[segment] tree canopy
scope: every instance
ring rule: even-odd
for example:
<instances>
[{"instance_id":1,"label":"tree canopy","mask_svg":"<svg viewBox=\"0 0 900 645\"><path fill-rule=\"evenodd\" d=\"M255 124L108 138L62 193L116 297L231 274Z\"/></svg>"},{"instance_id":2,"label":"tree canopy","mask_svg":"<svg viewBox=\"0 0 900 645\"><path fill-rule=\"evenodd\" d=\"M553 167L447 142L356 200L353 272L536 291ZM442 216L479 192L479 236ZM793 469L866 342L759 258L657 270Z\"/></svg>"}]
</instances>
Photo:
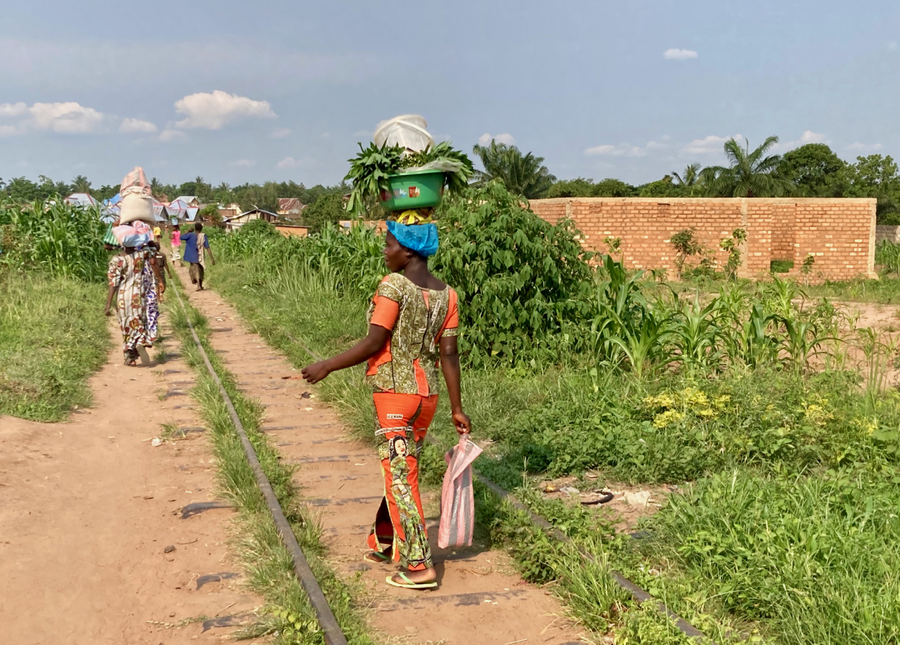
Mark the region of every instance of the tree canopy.
<instances>
[{"instance_id":1,"label":"tree canopy","mask_svg":"<svg viewBox=\"0 0 900 645\"><path fill-rule=\"evenodd\" d=\"M532 199L545 196L556 179L543 164L545 158L535 156L530 152L523 154L516 146L499 143L494 140L487 146L475 144L473 151L481 160L484 170L477 173L479 181L483 183L492 180L500 180L510 192Z\"/></svg>"},{"instance_id":2,"label":"tree canopy","mask_svg":"<svg viewBox=\"0 0 900 645\"><path fill-rule=\"evenodd\" d=\"M832 197L839 196L844 192L847 176L844 172L846 165L831 149L827 144L816 143L805 145L784 154L775 173L778 177L791 183L795 188L795 194L808 197Z\"/></svg>"},{"instance_id":3,"label":"tree canopy","mask_svg":"<svg viewBox=\"0 0 900 645\"><path fill-rule=\"evenodd\" d=\"M713 166L705 168L702 172L702 181L708 188L708 194L727 197L779 197L790 193L793 188L791 183L775 174L781 161L780 155L766 155L778 142L778 137L770 136L758 147L751 152L748 140L744 148L733 137L724 143L724 150L729 166Z\"/></svg>"},{"instance_id":4,"label":"tree canopy","mask_svg":"<svg viewBox=\"0 0 900 645\"><path fill-rule=\"evenodd\" d=\"M672 172L657 180L636 186L615 178L596 180L583 177L558 181L544 163L544 158L529 152L525 155L515 146L492 142L487 146L476 145L473 150L481 159L484 168L477 181L500 180L510 192L529 198L624 197L692 197L715 196L756 197L784 196L799 197L868 197L878 199L878 222L900 224L900 169L892 157L879 154L858 157L852 162L841 159L827 144L808 144L787 152L782 156L771 153L779 138L770 136L755 150L732 139L723 145L728 165L703 168L697 163L691 163L681 171ZM315 230L325 222L342 218L341 197L350 189L345 185L307 187L295 181L213 185L198 175L193 180L180 184L167 184L154 177L151 181L152 193L164 201L182 195L196 195L201 203L226 204L236 203L246 210L256 207L273 212L277 210L279 198L297 198L307 206L303 216ZM0 192L14 200L26 202L74 192L88 192L101 202L119 191L119 183L105 184L96 189L87 177L78 175L69 182L58 181L41 174L36 182L21 176L0 182Z\"/></svg>"}]
</instances>

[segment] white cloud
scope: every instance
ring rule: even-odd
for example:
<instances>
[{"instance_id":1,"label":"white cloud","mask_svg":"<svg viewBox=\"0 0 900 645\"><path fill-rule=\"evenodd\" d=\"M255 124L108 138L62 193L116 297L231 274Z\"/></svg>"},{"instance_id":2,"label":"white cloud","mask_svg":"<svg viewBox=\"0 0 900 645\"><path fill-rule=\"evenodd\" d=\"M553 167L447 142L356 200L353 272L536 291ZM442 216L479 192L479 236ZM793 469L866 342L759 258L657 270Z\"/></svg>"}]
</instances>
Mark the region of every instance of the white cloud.
<instances>
[{"instance_id":1,"label":"white cloud","mask_svg":"<svg viewBox=\"0 0 900 645\"><path fill-rule=\"evenodd\" d=\"M96 109L82 106L75 102L36 103L29 107L24 102L0 104L0 118L16 120L16 124L3 126L4 136L23 134L31 130L49 131L58 133L77 134L91 133L98 130L106 117Z\"/></svg>"},{"instance_id":2,"label":"white cloud","mask_svg":"<svg viewBox=\"0 0 900 645\"><path fill-rule=\"evenodd\" d=\"M721 137L713 135L708 136L702 139L696 139L685 145L681 150L682 153L692 155L698 155L722 153L725 142L733 138L740 141L744 139L743 135L737 134L732 137Z\"/></svg>"},{"instance_id":3,"label":"white cloud","mask_svg":"<svg viewBox=\"0 0 900 645\"><path fill-rule=\"evenodd\" d=\"M814 132L806 129L798 140L776 144L773 149L776 151L781 152L788 151L804 145L816 143L831 143L824 134Z\"/></svg>"},{"instance_id":4,"label":"white cloud","mask_svg":"<svg viewBox=\"0 0 900 645\"><path fill-rule=\"evenodd\" d=\"M882 149L882 144L868 144L856 142L847 146L846 145L846 150L857 153L863 153L867 152L871 153Z\"/></svg>"},{"instance_id":5,"label":"white cloud","mask_svg":"<svg viewBox=\"0 0 900 645\"><path fill-rule=\"evenodd\" d=\"M284 138L292 134L292 130L288 128L280 128L270 133L269 137L273 139L279 139Z\"/></svg>"},{"instance_id":6,"label":"white cloud","mask_svg":"<svg viewBox=\"0 0 900 645\"><path fill-rule=\"evenodd\" d=\"M56 103L35 103L27 110L31 118L20 126L20 131L24 128L32 127L38 130L72 134L84 134L96 131L103 122L104 114L92 108L82 106L76 102L58 102ZM20 108L16 111L21 112Z\"/></svg>"},{"instance_id":7,"label":"white cloud","mask_svg":"<svg viewBox=\"0 0 900 645\"><path fill-rule=\"evenodd\" d=\"M663 52L663 57L668 60L681 60L696 59L699 55L697 51L685 49L671 48Z\"/></svg>"},{"instance_id":8,"label":"white cloud","mask_svg":"<svg viewBox=\"0 0 900 645\"><path fill-rule=\"evenodd\" d=\"M159 140L163 142L175 142L184 140L188 137L185 133L177 130L170 129L166 129L161 132L159 136Z\"/></svg>"},{"instance_id":9,"label":"white cloud","mask_svg":"<svg viewBox=\"0 0 900 645\"><path fill-rule=\"evenodd\" d=\"M256 165L256 160L243 159L233 161L230 165L234 167L243 168L248 168L252 167Z\"/></svg>"},{"instance_id":10,"label":"white cloud","mask_svg":"<svg viewBox=\"0 0 900 645\"><path fill-rule=\"evenodd\" d=\"M23 102L19 102L17 103L6 103L0 104L0 118L7 118L25 116L28 112L28 106Z\"/></svg>"},{"instance_id":11,"label":"white cloud","mask_svg":"<svg viewBox=\"0 0 900 645\"><path fill-rule=\"evenodd\" d=\"M668 145L654 141L650 141L643 146L636 146L628 143L620 144L606 144L593 147L584 150L584 154L588 156L611 156L618 157L622 156L633 157L642 157L647 155L650 151L664 149Z\"/></svg>"},{"instance_id":12,"label":"white cloud","mask_svg":"<svg viewBox=\"0 0 900 645\"><path fill-rule=\"evenodd\" d=\"M14 136L20 134L19 130L14 126L4 125L0 125L0 137Z\"/></svg>"},{"instance_id":13,"label":"white cloud","mask_svg":"<svg viewBox=\"0 0 900 645\"><path fill-rule=\"evenodd\" d=\"M276 168L281 169L287 169L296 168L310 163L313 160L309 158L294 159L293 157L288 156L279 161L276 165Z\"/></svg>"},{"instance_id":14,"label":"white cloud","mask_svg":"<svg viewBox=\"0 0 900 645\"><path fill-rule=\"evenodd\" d=\"M175 103L176 111L187 117L174 125L180 128L200 128L216 130L235 120L242 118L277 118L268 101L259 101L244 97L227 93L220 90L216 90L211 93L197 93L186 96Z\"/></svg>"},{"instance_id":15,"label":"white cloud","mask_svg":"<svg viewBox=\"0 0 900 645\"><path fill-rule=\"evenodd\" d=\"M478 143L483 146L489 145L493 139L499 144L514 145L516 142L514 138L511 134L507 133L492 135L488 133L484 133L478 140Z\"/></svg>"},{"instance_id":16,"label":"white cloud","mask_svg":"<svg viewBox=\"0 0 900 645\"><path fill-rule=\"evenodd\" d=\"M119 133L155 133L157 130L157 126L151 122L134 118L125 118L122 122L119 128Z\"/></svg>"},{"instance_id":17,"label":"white cloud","mask_svg":"<svg viewBox=\"0 0 900 645\"><path fill-rule=\"evenodd\" d=\"M892 41L888 43L887 48L890 50L896 50L898 46L898 44L896 41Z\"/></svg>"}]
</instances>

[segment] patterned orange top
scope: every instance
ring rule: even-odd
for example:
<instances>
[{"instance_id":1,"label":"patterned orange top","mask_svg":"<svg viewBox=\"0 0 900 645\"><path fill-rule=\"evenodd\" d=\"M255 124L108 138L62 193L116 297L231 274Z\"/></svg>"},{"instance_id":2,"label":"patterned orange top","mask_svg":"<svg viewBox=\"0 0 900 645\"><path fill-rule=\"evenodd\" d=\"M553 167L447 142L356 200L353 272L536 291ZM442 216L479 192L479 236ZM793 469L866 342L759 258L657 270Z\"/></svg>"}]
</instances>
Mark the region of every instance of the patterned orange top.
<instances>
[{"instance_id":1,"label":"patterned orange top","mask_svg":"<svg viewBox=\"0 0 900 645\"><path fill-rule=\"evenodd\" d=\"M438 393L439 341L444 336L456 336L458 331L458 305L456 292L449 286L439 291L418 287L400 273L392 273L384 278L376 291L369 313L369 323L391 330L391 335L382 349L369 360L365 381L377 391L430 396Z\"/></svg>"}]
</instances>

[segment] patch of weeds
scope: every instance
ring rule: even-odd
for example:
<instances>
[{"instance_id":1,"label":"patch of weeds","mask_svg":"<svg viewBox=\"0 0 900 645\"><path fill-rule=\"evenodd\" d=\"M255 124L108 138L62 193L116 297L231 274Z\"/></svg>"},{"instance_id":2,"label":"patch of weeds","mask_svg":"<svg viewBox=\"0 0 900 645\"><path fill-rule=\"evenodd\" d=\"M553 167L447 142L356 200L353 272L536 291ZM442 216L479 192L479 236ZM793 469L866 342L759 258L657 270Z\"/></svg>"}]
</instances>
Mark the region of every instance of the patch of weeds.
<instances>
[{"instance_id":1,"label":"patch of weeds","mask_svg":"<svg viewBox=\"0 0 900 645\"><path fill-rule=\"evenodd\" d=\"M166 441L177 439L183 439L186 435L176 424L170 423L162 423L161 426L162 430L159 435L159 438Z\"/></svg>"}]
</instances>

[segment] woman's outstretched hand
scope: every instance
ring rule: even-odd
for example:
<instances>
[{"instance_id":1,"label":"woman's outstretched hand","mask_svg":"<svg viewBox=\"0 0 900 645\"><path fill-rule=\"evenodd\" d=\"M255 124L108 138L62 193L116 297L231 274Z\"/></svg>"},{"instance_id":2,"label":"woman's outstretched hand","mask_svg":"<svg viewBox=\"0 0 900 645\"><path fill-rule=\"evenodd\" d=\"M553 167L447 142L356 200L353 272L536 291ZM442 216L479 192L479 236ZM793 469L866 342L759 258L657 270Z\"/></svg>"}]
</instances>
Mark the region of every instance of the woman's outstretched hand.
<instances>
[{"instance_id":1,"label":"woman's outstretched hand","mask_svg":"<svg viewBox=\"0 0 900 645\"><path fill-rule=\"evenodd\" d=\"M317 383L325 379L332 371L329 367L326 361L320 361L304 368L301 373L304 379L311 384Z\"/></svg>"},{"instance_id":2,"label":"woman's outstretched hand","mask_svg":"<svg viewBox=\"0 0 900 645\"><path fill-rule=\"evenodd\" d=\"M471 421L468 415L461 411L452 413L452 418L457 431L460 435L471 433Z\"/></svg>"}]
</instances>

